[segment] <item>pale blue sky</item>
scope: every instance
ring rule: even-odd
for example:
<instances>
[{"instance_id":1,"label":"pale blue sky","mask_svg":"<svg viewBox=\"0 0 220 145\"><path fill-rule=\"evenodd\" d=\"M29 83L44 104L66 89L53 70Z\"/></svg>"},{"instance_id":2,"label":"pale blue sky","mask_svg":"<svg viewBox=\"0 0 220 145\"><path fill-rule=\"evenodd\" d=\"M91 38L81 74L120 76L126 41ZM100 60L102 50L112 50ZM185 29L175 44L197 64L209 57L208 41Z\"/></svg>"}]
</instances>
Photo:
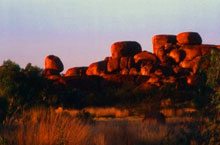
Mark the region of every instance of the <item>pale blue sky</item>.
<instances>
[{"instance_id":1,"label":"pale blue sky","mask_svg":"<svg viewBox=\"0 0 220 145\"><path fill-rule=\"evenodd\" d=\"M101 60L106 56L110 56L110 47L113 42L125 40L134 40L139 42L144 50L152 51L151 39L154 34L176 34L185 31L196 31L201 34L204 43L220 44L220 0L0 0L0 62L6 59L10 59L18 63L23 67L29 62L40 67L44 67L44 59L46 55L53 54L59 56L64 64L65 70L71 67L78 66L86 66L93 62Z\"/></svg>"}]
</instances>

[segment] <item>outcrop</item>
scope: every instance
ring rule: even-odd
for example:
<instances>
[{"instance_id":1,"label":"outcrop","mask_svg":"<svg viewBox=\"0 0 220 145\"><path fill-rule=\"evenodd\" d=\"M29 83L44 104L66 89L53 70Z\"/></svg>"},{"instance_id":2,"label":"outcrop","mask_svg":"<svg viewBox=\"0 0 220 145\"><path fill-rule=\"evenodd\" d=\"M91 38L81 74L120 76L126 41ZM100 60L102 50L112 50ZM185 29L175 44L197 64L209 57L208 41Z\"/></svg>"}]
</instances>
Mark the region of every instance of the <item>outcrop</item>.
<instances>
[{"instance_id":1,"label":"outcrop","mask_svg":"<svg viewBox=\"0 0 220 145\"><path fill-rule=\"evenodd\" d=\"M88 88L91 87L87 82L94 85L95 84L90 82L93 80L97 82L98 81L100 85L105 85L111 82L117 83L130 82L134 83L138 87L142 88L161 87L166 84L170 84L176 87L179 87L184 85L193 86L197 85L198 79L196 75L199 65L202 56L209 54L212 49L219 49L220 47L216 45L212 45L202 44L202 38L198 33L194 32L184 32L177 35L164 35L166 34L155 35L152 39L153 49L153 53L143 50L143 52L141 46L138 42L132 41L122 41L113 43L110 48L111 52L111 56L107 57L103 60L96 62L92 63L87 67L75 67L68 69L64 76L59 75L63 70L63 65L61 61L57 56L51 55L47 56L45 60L45 66L44 75L49 79L61 80L66 85L70 84L74 84L79 86L79 80L83 80L83 84L85 84Z\"/></svg>"},{"instance_id":2,"label":"outcrop","mask_svg":"<svg viewBox=\"0 0 220 145\"><path fill-rule=\"evenodd\" d=\"M55 80L60 79L60 72L62 72L64 68L63 64L59 57L52 55L50 55L46 57L45 60L45 68L43 73L48 79Z\"/></svg>"}]
</instances>

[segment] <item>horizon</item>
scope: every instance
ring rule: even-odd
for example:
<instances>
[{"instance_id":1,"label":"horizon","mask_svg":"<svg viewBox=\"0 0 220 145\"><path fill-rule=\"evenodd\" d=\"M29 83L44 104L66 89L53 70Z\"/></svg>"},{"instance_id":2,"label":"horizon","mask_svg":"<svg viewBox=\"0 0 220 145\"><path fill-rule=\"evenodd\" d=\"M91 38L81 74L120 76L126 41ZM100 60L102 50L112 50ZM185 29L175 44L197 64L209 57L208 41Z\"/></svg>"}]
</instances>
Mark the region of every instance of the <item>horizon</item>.
<instances>
[{"instance_id":1,"label":"horizon","mask_svg":"<svg viewBox=\"0 0 220 145\"><path fill-rule=\"evenodd\" d=\"M68 68L80 66L87 66L92 63L101 60L110 55L110 48L111 44L117 41L125 41L127 40L139 42L143 49L152 52L152 46L151 39L154 35L161 34L176 34L187 31L191 31L198 32L201 36L204 44L219 44L220 30L218 27L220 24L219 13L220 1L214 0L190 0L183 1L175 0L152 0L148 1L140 0L136 1L132 0L122 1L124 0L115 0L102 2L102 0L85 0L87 1L71 0L55 1L49 0L17 0L13 1L3 0L0 6L0 15L1 19L0 28L0 51L1 49L0 58L1 63L5 60L10 59L23 67L29 62L44 69L44 60L46 56L52 54L58 56L64 64L64 73Z\"/></svg>"}]
</instances>

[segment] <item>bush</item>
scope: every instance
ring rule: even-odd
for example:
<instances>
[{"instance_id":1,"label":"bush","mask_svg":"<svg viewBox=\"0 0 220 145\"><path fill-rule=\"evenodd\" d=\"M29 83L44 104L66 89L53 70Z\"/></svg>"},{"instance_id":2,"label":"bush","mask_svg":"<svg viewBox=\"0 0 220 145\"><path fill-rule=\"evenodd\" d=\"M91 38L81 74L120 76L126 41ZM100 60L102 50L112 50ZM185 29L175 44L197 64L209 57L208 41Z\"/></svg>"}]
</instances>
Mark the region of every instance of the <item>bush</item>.
<instances>
[{"instance_id":1,"label":"bush","mask_svg":"<svg viewBox=\"0 0 220 145\"><path fill-rule=\"evenodd\" d=\"M20 66L14 62L10 61L12 60L8 60L3 62L3 64L0 68L0 96L1 98L5 98L8 102L8 114L11 115L16 112L20 111L24 108L33 105L34 103L38 103L42 101L42 97L44 90L45 88L46 90L44 78L42 76L42 71L39 67L33 66L29 63L24 69L20 68Z\"/></svg>"}]
</instances>

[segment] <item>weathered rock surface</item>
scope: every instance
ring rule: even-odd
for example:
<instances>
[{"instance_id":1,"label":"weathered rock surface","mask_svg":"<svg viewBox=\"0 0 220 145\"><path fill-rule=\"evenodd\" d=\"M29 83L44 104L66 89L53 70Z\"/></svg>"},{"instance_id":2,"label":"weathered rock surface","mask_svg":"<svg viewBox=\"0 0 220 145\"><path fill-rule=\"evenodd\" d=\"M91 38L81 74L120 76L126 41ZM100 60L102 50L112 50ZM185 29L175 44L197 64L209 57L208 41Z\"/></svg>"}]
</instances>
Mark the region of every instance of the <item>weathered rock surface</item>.
<instances>
[{"instance_id":1,"label":"weathered rock surface","mask_svg":"<svg viewBox=\"0 0 220 145\"><path fill-rule=\"evenodd\" d=\"M97 76L102 75L107 71L107 61L98 61L100 62L93 63L89 66L86 72L86 75L90 76L91 75L99 75Z\"/></svg>"},{"instance_id":2,"label":"weathered rock surface","mask_svg":"<svg viewBox=\"0 0 220 145\"><path fill-rule=\"evenodd\" d=\"M120 62L120 69L124 69L125 68L129 69L133 67L134 67L135 64L134 59L133 57L121 57Z\"/></svg>"},{"instance_id":3,"label":"weathered rock surface","mask_svg":"<svg viewBox=\"0 0 220 145\"><path fill-rule=\"evenodd\" d=\"M174 44L176 44L176 36L174 35L156 35L152 38L153 48L153 52L156 56L158 53L158 49L164 46L169 43Z\"/></svg>"},{"instance_id":4,"label":"weathered rock surface","mask_svg":"<svg viewBox=\"0 0 220 145\"><path fill-rule=\"evenodd\" d=\"M190 68L191 69L193 74L195 74L197 71L199 65L200 59L201 61L201 56L198 56L192 60L185 60L180 63L180 66L183 68Z\"/></svg>"},{"instance_id":5,"label":"weathered rock surface","mask_svg":"<svg viewBox=\"0 0 220 145\"><path fill-rule=\"evenodd\" d=\"M45 69L54 70L59 71L57 72L62 72L64 68L63 64L60 59L59 57L52 55L50 55L46 57L45 60Z\"/></svg>"},{"instance_id":6,"label":"weathered rock surface","mask_svg":"<svg viewBox=\"0 0 220 145\"><path fill-rule=\"evenodd\" d=\"M184 32L177 35L157 35L152 38L153 48L154 53L143 51L140 44L134 41L123 41L117 42L112 44L111 49L112 57L107 57L103 60L98 62L93 63L88 67L75 67L68 69L64 76L60 75L60 72L63 71L63 65L61 61L57 56L51 55L46 57L45 62L45 69L43 73L48 79L57 80L64 80L66 79L70 81L63 81L66 86L73 81L73 85L77 85L80 80L85 80L84 85L88 87L89 89L92 85L91 80L97 81L99 85L110 85L107 83L112 82L120 83L127 82L131 82L138 86L136 87L145 89L155 87L155 86L160 87L166 86L166 84L170 84L172 86L179 87L192 86L196 85L199 81L196 75L197 70L199 66L200 61L203 56L209 54L212 49L220 49L220 46L216 45L211 45L201 44L202 40L199 34L195 32ZM203 67L208 67L209 61L208 63ZM86 85L86 82L91 83L90 85Z\"/></svg>"},{"instance_id":7,"label":"weathered rock surface","mask_svg":"<svg viewBox=\"0 0 220 145\"><path fill-rule=\"evenodd\" d=\"M177 36L177 40L179 44L183 44L187 45L185 44L194 45L198 45L202 44L202 39L198 33L196 32L181 32L183 33L179 33Z\"/></svg>"},{"instance_id":8,"label":"weathered rock surface","mask_svg":"<svg viewBox=\"0 0 220 145\"><path fill-rule=\"evenodd\" d=\"M86 69L87 71L88 67L73 67L75 68L71 68L67 70L64 76L66 77L77 76L84 76L86 73Z\"/></svg>"},{"instance_id":9,"label":"weathered rock surface","mask_svg":"<svg viewBox=\"0 0 220 145\"><path fill-rule=\"evenodd\" d=\"M120 59L118 58L112 59L114 58L110 58L108 61L107 66L107 71L111 73L119 70L120 68Z\"/></svg>"},{"instance_id":10,"label":"weathered rock surface","mask_svg":"<svg viewBox=\"0 0 220 145\"><path fill-rule=\"evenodd\" d=\"M134 56L135 63L138 63L139 61L148 60L153 62L151 63L156 63L158 59L155 55L151 53L146 51L143 51L139 53Z\"/></svg>"},{"instance_id":11,"label":"weathered rock surface","mask_svg":"<svg viewBox=\"0 0 220 145\"><path fill-rule=\"evenodd\" d=\"M111 49L112 58L114 59L124 57L132 57L136 54L142 51L141 45L137 42L133 41L120 41L122 42L117 42L112 44Z\"/></svg>"}]
</instances>

